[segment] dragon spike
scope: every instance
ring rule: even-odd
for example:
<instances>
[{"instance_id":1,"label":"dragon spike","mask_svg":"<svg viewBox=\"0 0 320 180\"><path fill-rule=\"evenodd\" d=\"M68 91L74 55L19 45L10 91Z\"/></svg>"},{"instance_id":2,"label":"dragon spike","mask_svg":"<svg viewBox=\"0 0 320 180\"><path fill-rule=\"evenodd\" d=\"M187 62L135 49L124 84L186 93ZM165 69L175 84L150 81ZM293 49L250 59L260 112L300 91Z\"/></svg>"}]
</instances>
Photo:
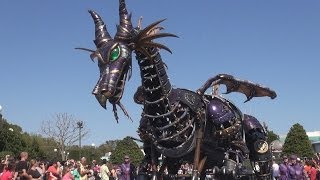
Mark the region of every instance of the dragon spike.
<instances>
[{"instance_id":1,"label":"dragon spike","mask_svg":"<svg viewBox=\"0 0 320 180\"><path fill-rule=\"evenodd\" d=\"M104 43L110 41L112 39L106 28L106 26L103 21L101 17L94 11L93 10L89 10L89 12L91 15L94 21L95 25L95 38L94 42L97 48L101 47Z\"/></svg>"},{"instance_id":2,"label":"dragon spike","mask_svg":"<svg viewBox=\"0 0 320 180\"><path fill-rule=\"evenodd\" d=\"M117 32L115 36L115 39L122 40L129 40L131 37L131 30L133 29L131 19L131 14L128 14L126 7L125 0L119 0L119 11L120 21L120 25L117 26Z\"/></svg>"},{"instance_id":3,"label":"dragon spike","mask_svg":"<svg viewBox=\"0 0 320 180\"><path fill-rule=\"evenodd\" d=\"M166 20L167 19L162 19L160 20L155 22L149 25L145 28L142 30L141 31L137 36L136 39L139 39L143 37L149 33L152 29L157 28L157 25Z\"/></svg>"}]
</instances>

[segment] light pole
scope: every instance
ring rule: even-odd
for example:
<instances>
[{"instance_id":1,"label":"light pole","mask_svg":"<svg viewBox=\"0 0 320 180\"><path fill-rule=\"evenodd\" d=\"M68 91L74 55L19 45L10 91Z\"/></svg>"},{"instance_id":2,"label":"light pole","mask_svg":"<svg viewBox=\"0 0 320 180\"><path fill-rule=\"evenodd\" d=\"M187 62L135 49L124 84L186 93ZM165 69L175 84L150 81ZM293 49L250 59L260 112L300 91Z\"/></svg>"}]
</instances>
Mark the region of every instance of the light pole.
<instances>
[{"instance_id":1,"label":"light pole","mask_svg":"<svg viewBox=\"0 0 320 180\"><path fill-rule=\"evenodd\" d=\"M95 154L95 143L93 143L91 144L92 150L91 157L91 161L93 161L95 157L94 158Z\"/></svg>"},{"instance_id":2,"label":"light pole","mask_svg":"<svg viewBox=\"0 0 320 180\"><path fill-rule=\"evenodd\" d=\"M58 158L58 150L59 149L55 148L54 149L55 158L54 158L57 162Z\"/></svg>"},{"instance_id":3,"label":"light pole","mask_svg":"<svg viewBox=\"0 0 320 180\"><path fill-rule=\"evenodd\" d=\"M77 128L79 128L79 159L81 159L81 130L83 127L83 121L78 121L77 124Z\"/></svg>"}]
</instances>

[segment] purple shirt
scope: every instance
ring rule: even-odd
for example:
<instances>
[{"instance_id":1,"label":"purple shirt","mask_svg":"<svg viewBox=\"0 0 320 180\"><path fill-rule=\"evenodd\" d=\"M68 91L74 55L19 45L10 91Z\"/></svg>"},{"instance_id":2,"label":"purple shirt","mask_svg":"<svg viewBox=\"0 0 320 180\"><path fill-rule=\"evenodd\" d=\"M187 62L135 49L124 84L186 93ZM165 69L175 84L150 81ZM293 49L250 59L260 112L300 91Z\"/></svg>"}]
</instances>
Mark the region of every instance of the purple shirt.
<instances>
[{"instance_id":1,"label":"purple shirt","mask_svg":"<svg viewBox=\"0 0 320 180\"><path fill-rule=\"evenodd\" d=\"M280 164L279 169L279 173L280 175L279 180L288 180L289 178L289 172L288 165L286 164L282 164L284 163Z\"/></svg>"},{"instance_id":2,"label":"purple shirt","mask_svg":"<svg viewBox=\"0 0 320 180\"><path fill-rule=\"evenodd\" d=\"M121 170L121 176L120 180L130 180L130 163L124 163L120 166Z\"/></svg>"},{"instance_id":3,"label":"purple shirt","mask_svg":"<svg viewBox=\"0 0 320 180\"><path fill-rule=\"evenodd\" d=\"M304 175L303 170L304 170L303 166L302 166L298 163L294 164L293 164L289 166L288 165L289 173L289 179L292 180L304 180Z\"/></svg>"}]
</instances>

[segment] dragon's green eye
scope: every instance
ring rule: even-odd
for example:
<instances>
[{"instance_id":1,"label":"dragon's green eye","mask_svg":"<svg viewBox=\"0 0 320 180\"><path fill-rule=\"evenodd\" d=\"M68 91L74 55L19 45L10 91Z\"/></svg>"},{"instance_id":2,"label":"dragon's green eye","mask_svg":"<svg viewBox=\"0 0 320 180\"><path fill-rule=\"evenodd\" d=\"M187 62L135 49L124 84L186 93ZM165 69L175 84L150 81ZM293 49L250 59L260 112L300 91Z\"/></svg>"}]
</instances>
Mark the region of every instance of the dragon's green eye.
<instances>
[{"instance_id":1,"label":"dragon's green eye","mask_svg":"<svg viewBox=\"0 0 320 180\"><path fill-rule=\"evenodd\" d=\"M112 50L110 54L110 59L109 57L110 61L114 61L117 60L120 55L120 47L118 46L116 47Z\"/></svg>"}]
</instances>

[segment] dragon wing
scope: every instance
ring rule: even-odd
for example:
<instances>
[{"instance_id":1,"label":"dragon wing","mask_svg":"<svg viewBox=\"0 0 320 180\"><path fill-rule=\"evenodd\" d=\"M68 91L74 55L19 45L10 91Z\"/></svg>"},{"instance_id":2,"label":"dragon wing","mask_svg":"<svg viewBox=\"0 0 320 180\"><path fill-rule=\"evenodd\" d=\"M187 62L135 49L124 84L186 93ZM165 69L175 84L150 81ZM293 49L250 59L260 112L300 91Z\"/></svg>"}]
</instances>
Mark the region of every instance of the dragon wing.
<instances>
[{"instance_id":1,"label":"dragon wing","mask_svg":"<svg viewBox=\"0 0 320 180\"><path fill-rule=\"evenodd\" d=\"M197 90L198 93L202 95L208 88L213 86L216 85L224 84L225 85L227 89L225 93L223 94L228 94L232 92L239 92L245 94L247 98L246 102L250 101L253 97L262 97L267 96L271 98L272 99L276 98L276 92L267 87L263 86L262 85L253 83L249 81L237 79L230 75L226 74L220 74L216 76L207 80L207 81L202 87Z\"/></svg>"}]
</instances>

